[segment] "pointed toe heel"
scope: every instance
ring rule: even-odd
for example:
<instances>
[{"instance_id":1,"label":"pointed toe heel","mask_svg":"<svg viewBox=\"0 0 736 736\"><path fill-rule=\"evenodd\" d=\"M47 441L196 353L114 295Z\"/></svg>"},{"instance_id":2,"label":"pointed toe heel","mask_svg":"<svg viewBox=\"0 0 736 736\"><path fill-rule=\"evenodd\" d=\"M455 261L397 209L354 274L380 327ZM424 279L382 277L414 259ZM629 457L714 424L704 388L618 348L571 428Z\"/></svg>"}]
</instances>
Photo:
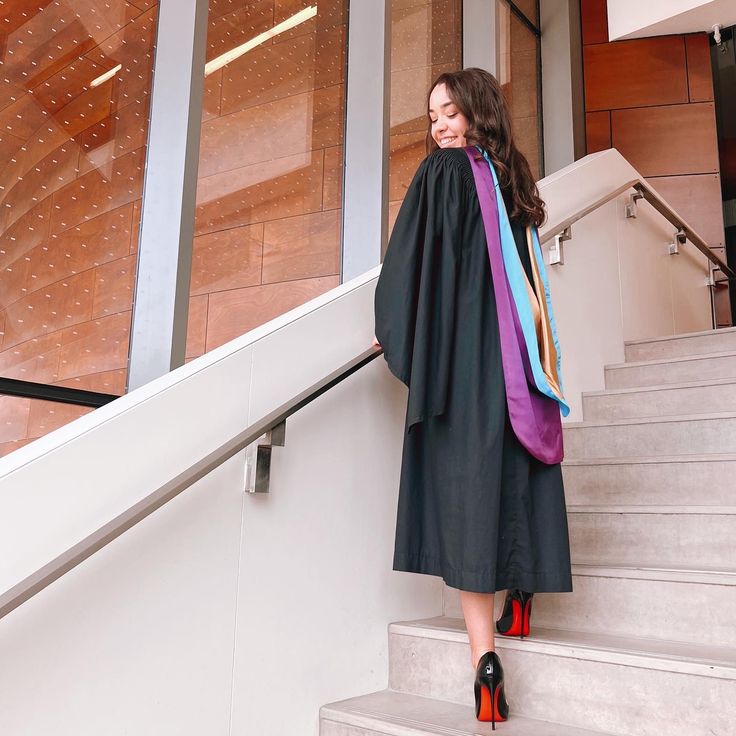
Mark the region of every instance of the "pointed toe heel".
<instances>
[{"instance_id":1,"label":"pointed toe heel","mask_svg":"<svg viewBox=\"0 0 736 736\"><path fill-rule=\"evenodd\" d=\"M475 699L475 711L477 720L492 723L492 729L495 730L495 723L506 721L509 713L509 708L505 696L503 670L499 659L495 652L489 650L480 659L477 667L474 687Z\"/></svg>"},{"instance_id":2,"label":"pointed toe heel","mask_svg":"<svg viewBox=\"0 0 736 736\"><path fill-rule=\"evenodd\" d=\"M507 591L502 612L496 623L496 631L503 636L518 636L522 638L530 634L530 621L533 593L529 593L516 589L511 589Z\"/></svg>"}]
</instances>

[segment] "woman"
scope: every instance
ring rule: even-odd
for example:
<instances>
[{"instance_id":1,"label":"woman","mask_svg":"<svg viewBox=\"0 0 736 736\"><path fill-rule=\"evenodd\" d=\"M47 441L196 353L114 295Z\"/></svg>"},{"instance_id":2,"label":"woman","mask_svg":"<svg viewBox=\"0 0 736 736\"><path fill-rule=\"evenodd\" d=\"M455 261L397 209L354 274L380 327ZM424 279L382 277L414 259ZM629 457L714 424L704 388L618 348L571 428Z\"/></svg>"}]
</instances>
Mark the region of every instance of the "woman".
<instances>
[{"instance_id":1,"label":"woman","mask_svg":"<svg viewBox=\"0 0 736 736\"><path fill-rule=\"evenodd\" d=\"M562 444L560 412L568 413L560 388L558 347L537 230L545 214L528 163L513 142L509 112L497 80L482 69L470 69L441 75L432 86L428 101L428 154L411 183L396 222L376 290L376 343L382 345L390 370L409 387L393 569L441 576L449 586L458 588L469 639L475 678L476 717L494 723L508 718L502 668L495 652L493 618L494 592L508 590L497 631L509 635L527 635L532 593L571 590L569 546L561 468Z\"/></svg>"}]
</instances>

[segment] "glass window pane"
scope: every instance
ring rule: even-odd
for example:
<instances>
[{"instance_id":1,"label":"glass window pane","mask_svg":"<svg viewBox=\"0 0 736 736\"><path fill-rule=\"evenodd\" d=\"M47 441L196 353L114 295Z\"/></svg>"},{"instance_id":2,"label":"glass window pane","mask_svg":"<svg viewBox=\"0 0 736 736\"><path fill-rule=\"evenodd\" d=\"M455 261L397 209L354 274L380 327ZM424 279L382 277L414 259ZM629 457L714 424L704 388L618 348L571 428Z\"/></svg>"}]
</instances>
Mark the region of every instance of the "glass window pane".
<instances>
[{"instance_id":1,"label":"glass window pane","mask_svg":"<svg viewBox=\"0 0 736 736\"><path fill-rule=\"evenodd\" d=\"M33 440L93 410L89 408L55 402L9 396L0 396L0 458Z\"/></svg>"},{"instance_id":2,"label":"glass window pane","mask_svg":"<svg viewBox=\"0 0 736 736\"><path fill-rule=\"evenodd\" d=\"M118 394L124 391L148 121L153 53L158 7L155 1L106 0L103 4L68 1L14 0L0 6L0 289L0 375L38 382L61 383ZM2 403L17 414L20 399ZM56 419L68 415L57 406Z\"/></svg>"},{"instance_id":3,"label":"glass window pane","mask_svg":"<svg viewBox=\"0 0 736 736\"><path fill-rule=\"evenodd\" d=\"M440 73L461 68L461 41L462 37L461 14L461 0L394 0L392 5L391 94L390 123L391 127L389 176L389 227L392 227L406 191L419 164L426 154L425 142L427 127L426 105L429 86Z\"/></svg>"},{"instance_id":4,"label":"glass window pane","mask_svg":"<svg viewBox=\"0 0 736 736\"><path fill-rule=\"evenodd\" d=\"M338 285L340 268L342 175L347 18L347 0L210 0L206 73L193 256L187 358L197 356Z\"/></svg>"},{"instance_id":5,"label":"glass window pane","mask_svg":"<svg viewBox=\"0 0 736 736\"><path fill-rule=\"evenodd\" d=\"M514 0L515 5L527 18L531 22L538 27L539 26L538 11L538 0Z\"/></svg>"}]
</instances>

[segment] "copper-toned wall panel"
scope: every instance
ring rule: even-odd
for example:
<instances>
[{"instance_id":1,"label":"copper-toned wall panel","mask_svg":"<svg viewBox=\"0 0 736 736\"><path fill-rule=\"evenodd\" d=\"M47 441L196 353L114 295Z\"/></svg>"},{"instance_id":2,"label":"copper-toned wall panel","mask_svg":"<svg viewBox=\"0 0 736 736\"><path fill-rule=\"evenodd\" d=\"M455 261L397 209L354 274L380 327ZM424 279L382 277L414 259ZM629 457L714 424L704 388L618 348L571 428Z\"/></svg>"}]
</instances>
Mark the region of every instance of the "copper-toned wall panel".
<instances>
[{"instance_id":1,"label":"copper-toned wall panel","mask_svg":"<svg viewBox=\"0 0 736 736\"><path fill-rule=\"evenodd\" d=\"M587 153L589 154L608 149L611 147L611 127L610 112L606 110L586 113L586 143Z\"/></svg>"},{"instance_id":2,"label":"copper-toned wall panel","mask_svg":"<svg viewBox=\"0 0 736 736\"><path fill-rule=\"evenodd\" d=\"M389 233L393 226L396 213L419 164L426 155L425 141L427 126L427 95L431 84L440 73L461 68L461 0L394 0L391 12L391 73L389 187Z\"/></svg>"},{"instance_id":3,"label":"copper-toned wall panel","mask_svg":"<svg viewBox=\"0 0 736 736\"><path fill-rule=\"evenodd\" d=\"M192 267L191 294L207 294L212 292L251 286L261 283L264 224L222 230L196 237L194 241Z\"/></svg>"},{"instance_id":4,"label":"copper-toned wall panel","mask_svg":"<svg viewBox=\"0 0 736 736\"><path fill-rule=\"evenodd\" d=\"M189 358L201 355L205 352L206 340L207 317L209 297L207 293L202 295L191 297L189 301L188 326L186 346L186 357Z\"/></svg>"},{"instance_id":5,"label":"copper-toned wall panel","mask_svg":"<svg viewBox=\"0 0 736 736\"><path fill-rule=\"evenodd\" d=\"M711 101L714 99L713 76L708 35L704 33L685 36L688 70L689 92L691 102Z\"/></svg>"},{"instance_id":6,"label":"copper-toned wall panel","mask_svg":"<svg viewBox=\"0 0 736 736\"><path fill-rule=\"evenodd\" d=\"M136 255L130 255L123 258L103 264L95 269L94 294L93 299L92 318L98 318L130 310L133 298L136 259Z\"/></svg>"},{"instance_id":7,"label":"copper-toned wall panel","mask_svg":"<svg viewBox=\"0 0 736 736\"><path fill-rule=\"evenodd\" d=\"M724 231L723 212L720 199L721 195L721 183L719 174L705 174L701 175L692 175L650 178L650 182L657 190L674 208L705 240L711 247L718 248L724 246Z\"/></svg>"},{"instance_id":8,"label":"copper-toned wall panel","mask_svg":"<svg viewBox=\"0 0 736 736\"><path fill-rule=\"evenodd\" d=\"M0 415L3 419L0 422L0 442L4 443L13 441L27 436L28 416L30 409L30 399L5 396L0 396Z\"/></svg>"},{"instance_id":9,"label":"copper-toned wall panel","mask_svg":"<svg viewBox=\"0 0 736 736\"><path fill-rule=\"evenodd\" d=\"M340 280L336 275L322 278L277 283L211 294L209 300L206 349L210 350L271 319L337 286Z\"/></svg>"},{"instance_id":10,"label":"copper-toned wall panel","mask_svg":"<svg viewBox=\"0 0 736 736\"><path fill-rule=\"evenodd\" d=\"M59 363L59 379L65 379L124 368L127 363L131 313L126 312L83 323L62 331L61 338L62 344Z\"/></svg>"},{"instance_id":11,"label":"copper-toned wall panel","mask_svg":"<svg viewBox=\"0 0 736 736\"><path fill-rule=\"evenodd\" d=\"M39 437L56 429L92 411L92 408L47 401L36 400L31 402L30 406L27 431L29 437Z\"/></svg>"},{"instance_id":12,"label":"copper-toned wall panel","mask_svg":"<svg viewBox=\"0 0 736 736\"><path fill-rule=\"evenodd\" d=\"M612 144L645 176L666 176L679 174L718 173L718 156L713 103L698 103L694 104L615 110L611 112Z\"/></svg>"},{"instance_id":13,"label":"copper-toned wall panel","mask_svg":"<svg viewBox=\"0 0 736 736\"><path fill-rule=\"evenodd\" d=\"M147 0L133 3L122 0L78 3L17 0L0 8L0 282L0 375L40 382L62 382L82 388L116 393L124 391L135 260L134 251L139 220L134 214L141 197L157 3ZM2 453L72 419L78 410L32 401L26 408L26 433L1 449ZM97 78L111 70L115 72L106 82Z\"/></svg>"},{"instance_id":14,"label":"copper-toned wall panel","mask_svg":"<svg viewBox=\"0 0 736 736\"><path fill-rule=\"evenodd\" d=\"M197 199L191 293L199 300L191 305L187 358L193 358L337 284L337 278L313 278L339 273L347 17L347 0L326 0L316 5L316 16L298 22L293 16L316 3L297 0L210 0L207 62L275 28L279 31L206 78ZM279 23L297 23L285 31Z\"/></svg>"},{"instance_id":15,"label":"copper-toned wall panel","mask_svg":"<svg viewBox=\"0 0 736 736\"><path fill-rule=\"evenodd\" d=\"M607 5L606 0L581 0L581 10L582 36L584 44L595 44L608 42Z\"/></svg>"},{"instance_id":16,"label":"copper-toned wall panel","mask_svg":"<svg viewBox=\"0 0 736 736\"><path fill-rule=\"evenodd\" d=\"M124 393L127 376L127 369L124 368L115 370L105 371L60 380L56 382L59 385L86 390L119 395Z\"/></svg>"},{"instance_id":17,"label":"copper-toned wall panel","mask_svg":"<svg viewBox=\"0 0 736 736\"><path fill-rule=\"evenodd\" d=\"M679 103L688 102L688 84L684 42L681 36L660 37L586 46L584 50L586 111Z\"/></svg>"},{"instance_id":18,"label":"copper-toned wall panel","mask_svg":"<svg viewBox=\"0 0 736 736\"><path fill-rule=\"evenodd\" d=\"M303 216L278 220L266 223L263 244L263 263L262 284L339 274L340 237L341 223L338 209Z\"/></svg>"}]
</instances>

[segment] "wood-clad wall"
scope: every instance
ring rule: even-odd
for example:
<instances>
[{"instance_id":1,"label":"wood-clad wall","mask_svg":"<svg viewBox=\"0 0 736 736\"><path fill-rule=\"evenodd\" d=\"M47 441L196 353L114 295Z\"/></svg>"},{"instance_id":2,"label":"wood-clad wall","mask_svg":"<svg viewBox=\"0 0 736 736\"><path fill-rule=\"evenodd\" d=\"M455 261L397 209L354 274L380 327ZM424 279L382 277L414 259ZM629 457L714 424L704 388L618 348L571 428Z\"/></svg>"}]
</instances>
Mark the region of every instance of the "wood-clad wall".
<instances>
[{"instance_id":1,"label":"wood-clad wall","mask_svg":"<svg viewBox=\"0 0 736 736\"><path fill-rule=\"evenodd\" d=\"M615 146L695 229L724 260L724 235L713 85L708 38L706 34L672 35L608 43L607 0L581 0L585 88L586 134L588 154ZM729 323L727 299L719 299L719 323Z\"/></svg>"}]
</instances>

